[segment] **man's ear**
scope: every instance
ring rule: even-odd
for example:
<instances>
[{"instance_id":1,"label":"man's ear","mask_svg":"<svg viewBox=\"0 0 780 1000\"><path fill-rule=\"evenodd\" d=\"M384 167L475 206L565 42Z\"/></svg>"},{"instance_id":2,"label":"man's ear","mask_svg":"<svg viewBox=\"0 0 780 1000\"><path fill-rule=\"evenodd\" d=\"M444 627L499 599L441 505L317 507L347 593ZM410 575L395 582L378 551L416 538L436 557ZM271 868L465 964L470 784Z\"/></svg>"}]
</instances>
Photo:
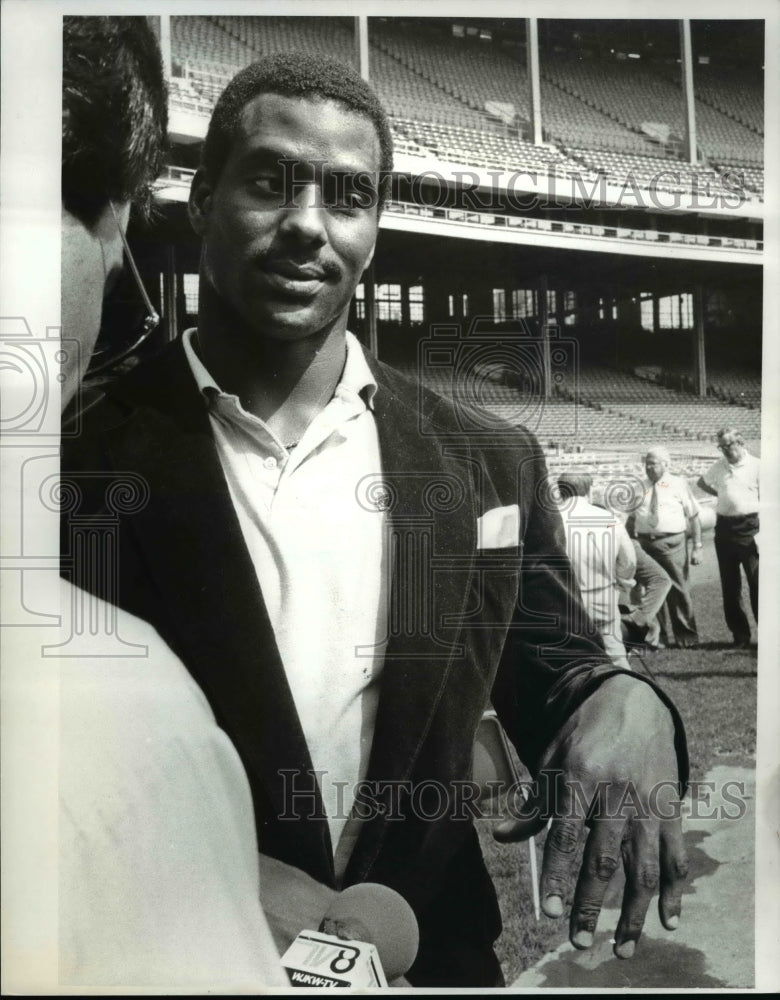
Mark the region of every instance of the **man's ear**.
<instances>
[{"instance_id":1,"label":"man's ear","mask_svg":"<svg viewBox=\"0 0 780 1000\"><path fill-rule=\"evenodd\" d=\"M191 225L196 234L200 236L204 234L211 207L213 194L213 187L204 169L202 167L197 170L192 182L188 203L188 214Z\"/></svg>"}]
</instances>

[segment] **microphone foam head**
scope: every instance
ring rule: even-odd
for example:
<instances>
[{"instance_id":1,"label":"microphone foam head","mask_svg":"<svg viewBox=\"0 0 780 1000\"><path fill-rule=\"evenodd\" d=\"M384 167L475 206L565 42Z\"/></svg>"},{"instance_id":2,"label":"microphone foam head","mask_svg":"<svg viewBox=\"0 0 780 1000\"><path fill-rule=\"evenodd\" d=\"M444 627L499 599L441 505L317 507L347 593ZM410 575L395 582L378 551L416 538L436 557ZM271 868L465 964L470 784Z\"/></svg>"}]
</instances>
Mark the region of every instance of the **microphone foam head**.
<instances>
[{"instance_id":1,"label":"microphone foam head","mask_svg":"<svg viewBox=\"0 0 780 1000\"><path fill-rule=\"evenodd\" d=\"M348 887L331 901L320 928L327 933L336 933L339 937L375 944L386 978L390 981L404 974L411 966L416 956L419 944L419 930L413 910L402 896L385 885L367 882Z\"/></svg>"}]
</instances>

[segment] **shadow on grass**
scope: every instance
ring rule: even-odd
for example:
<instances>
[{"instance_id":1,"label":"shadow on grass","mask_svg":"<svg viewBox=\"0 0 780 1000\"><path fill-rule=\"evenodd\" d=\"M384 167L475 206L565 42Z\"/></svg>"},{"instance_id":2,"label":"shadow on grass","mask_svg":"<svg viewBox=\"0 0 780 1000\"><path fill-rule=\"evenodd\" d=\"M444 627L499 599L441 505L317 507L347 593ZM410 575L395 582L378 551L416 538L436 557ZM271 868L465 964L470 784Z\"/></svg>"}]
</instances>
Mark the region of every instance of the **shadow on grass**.
<instances>
[{"instance_id":1,"label":"shadow on grass","mask_svg":"<svg viewBox=\"0 0 780 1000\"><path fill-rule=\"evenodd\" d=\"M564 950L562 954L537 968L538 975L545 977L534 987L626 988L630 987L649 988L722 988L741 984L728 983L707 973L707 957L704 951L676 942L672 936L660 939L644 936L640 938L635 955L629 962L615 958L612 951L612 930L605 930L596 934L594 945L587 951ZM698 830L685 832L685 842L690 868L689 876L684 889L684 896L697 893L697 880L714 875L721 863L711 857L703 847L711 834ZM614 913L621 906L624 878L616 878L609 886L603 906ZM681 920L685 922L685 906L684 902ZM658 905L655 897L650 906Z\"/></svg>"},{"instance_id":2,"label":"shadow on grass","mask_svg":"<svg viewBox=\"0 0 780 1000\"><path fill-rule=\"evenodd\" d=\"M597 953L589 957L588 965L584 964L577 953L571 952L549 962L538 970L545 978L538 984L540 988L568 987L594 988L659 987L674 988L698 987L721 988L732 985L706 973L706 956L702 951L668 940L640 939L635 956L629 962L618 959L612 955L609 933L598 934L593 948Z\"/></svg>"}]
</instances>

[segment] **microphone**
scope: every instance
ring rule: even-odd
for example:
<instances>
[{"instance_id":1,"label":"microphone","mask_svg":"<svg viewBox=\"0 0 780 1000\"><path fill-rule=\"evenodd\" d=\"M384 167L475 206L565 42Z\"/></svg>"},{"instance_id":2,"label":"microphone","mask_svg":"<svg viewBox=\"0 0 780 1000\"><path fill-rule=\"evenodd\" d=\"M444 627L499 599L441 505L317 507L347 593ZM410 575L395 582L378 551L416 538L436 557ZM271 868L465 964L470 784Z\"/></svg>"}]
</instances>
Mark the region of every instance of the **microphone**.
<instances>
[{"instance_id":1,"label":"microphone","mask_svg":"<svg viewBox=\"0 0 780 1000\"><path fill-rule=\"evenodd\" d=\"M319 987L386 986L406 972L415 959L419 943L419 932L415 916L409 904L395 891L384 885L376 883L362 883L346 889L332 901L322 920L318 931L301 931L281 958L293 986L304 987Z\"/></svg>"}]
</instances>

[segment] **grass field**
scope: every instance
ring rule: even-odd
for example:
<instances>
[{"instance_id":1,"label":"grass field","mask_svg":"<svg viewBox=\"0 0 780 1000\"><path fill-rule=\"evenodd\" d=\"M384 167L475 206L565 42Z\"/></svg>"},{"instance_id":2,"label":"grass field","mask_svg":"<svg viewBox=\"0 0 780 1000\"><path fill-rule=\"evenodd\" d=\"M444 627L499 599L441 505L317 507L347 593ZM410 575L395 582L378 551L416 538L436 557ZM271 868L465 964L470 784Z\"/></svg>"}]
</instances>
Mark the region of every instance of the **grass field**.
<instances>
[{"instance_id":1,"label":"grass field","mask_svg":"<svg viewBox=\"0 0 780 1000\"><path fill-rule=\"evenodd\" d=\"M756 730L756 652L730 648L731 636L723 621L719 579L711 533L705 534L704 562L692 570L692 583L701 647L691 650L661 650L646 660L659 684L674 700L685 722L688 738L692 780L701 779L709 768L719 763L753 766L755 762ZM547 952L568 938L568 915L556 921L542 915L537 924L533 911L527 844L498 845L491 836L492 821L484 820L478 824L485 859L497 889L504 922L504 931L496 946L507 983ZM541 871L543 835L537 838L538 867ZM632 658L633 667L641 672L642 667Z\"/></svg>"}]
</instances>

